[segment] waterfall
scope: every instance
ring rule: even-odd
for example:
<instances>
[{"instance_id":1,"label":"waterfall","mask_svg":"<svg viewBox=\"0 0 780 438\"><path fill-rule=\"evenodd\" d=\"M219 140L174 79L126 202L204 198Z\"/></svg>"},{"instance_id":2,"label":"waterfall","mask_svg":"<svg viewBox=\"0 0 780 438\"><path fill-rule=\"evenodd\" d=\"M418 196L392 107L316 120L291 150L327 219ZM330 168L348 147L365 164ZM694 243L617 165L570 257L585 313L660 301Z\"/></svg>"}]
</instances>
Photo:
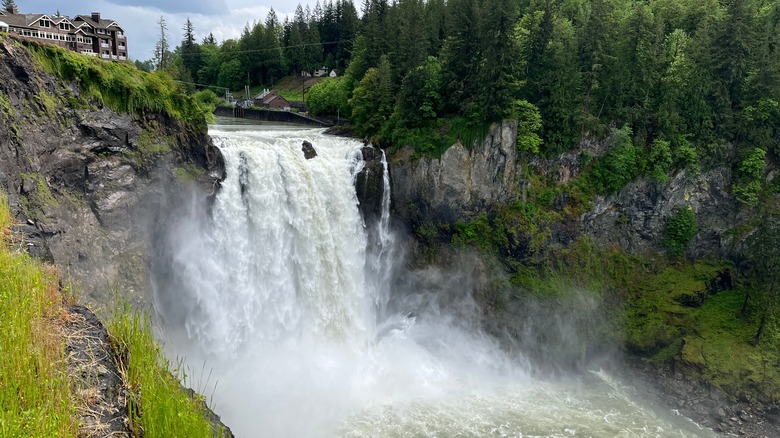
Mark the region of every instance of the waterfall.
<instances>
[{"instance_id":1,"label":"waterfall","mask_svg":"<svg viewBox=\"0 0 780 438\"><path fill-rule=\"evenodd\" d=\"M209 213L196 206L170 223L152 263L155 306L170 358L183 357L190 376L203 368L210 377L194 377L196 391L213 395L214 409L239 437L500 436L701 436L701 430L633 399L627 390L601 372L582 377L573 385L538 380L530 375L523 361L506 353L473 322L480 313L471 296L474 282L456 260L450 269L405 270L398 236L391 231L390 181L387 159L382 153L383 177L382 211L377 223L363 223L354 187L356 174L364 168L360 142L323 135L322 130L308 130L215 126L209 132L225 157L226 177ZM308 161L300 149L305 140L314 146L318 156Z\"/></svg>"}]
</instances>

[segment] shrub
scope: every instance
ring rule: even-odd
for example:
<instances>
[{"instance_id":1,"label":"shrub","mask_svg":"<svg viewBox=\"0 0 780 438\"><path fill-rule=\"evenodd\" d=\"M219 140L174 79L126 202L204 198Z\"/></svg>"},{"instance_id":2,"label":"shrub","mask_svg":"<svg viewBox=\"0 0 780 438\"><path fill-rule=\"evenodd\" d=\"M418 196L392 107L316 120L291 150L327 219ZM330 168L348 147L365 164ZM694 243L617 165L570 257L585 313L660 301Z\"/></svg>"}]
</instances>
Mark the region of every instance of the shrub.
<instances>
[{"instance_id":1,"label":"shrub","mask_svg":"<svg viewBox=\"0 0 780 438\"><path fill-rule=\"evenodd\" d=\"M762 180L766 164L766 151L760 148L755 148L739 163L737 182L733 185L732 190L738 201L744 204L751 205L757 203L761 191L763 187Z\"/></svg>"},{"instance_id":2,"label":"shrub","mask_svg":"<svg viewBox=\"0 0 780 438\"><path fill-rule=\"evenodd\" d=\"M662 242L670 251L672 255L678 256L683 255L688 244L691 240L698 232L697 222L695 213L691 207L687 207L678 210L667 222L664 232L664 239Z\"/></svg>"},{"instance_id":3,"label":"shrub","mask_svg":"<svg viewBox=\"0 0 780 438\"><path fill-rule=\"evenodd\" d=\"M673 160L669 142L658 139L651 144L649 154L648 161L650 174L652 178L660 182L666 182L668 179L668 174L671 169L672 163Z\"/></svg>"},{"instance_id":4,"label":"shrub","mask_svg":"<svg viewBox=\"0 0 780 438\"><path fill-rule=\"evenodd\" d=\"M312 113L316 115L335 115L339 114L342 117L348 117L349 113L348 100L348 95L346 85L346 81L341 77L337 78L325 78L310 88L308 94L307 103Z\"/></svg>"},{"instance_id":5,"label":"shrub","mask_svg":"<svg viewBox=\"0 0 780 438\"><path fill-rule=\"evenodd\" d=\"M614 147L609 153L596 163L591 174L593 184L598 193L610 193L619 191L629 182L636 178L643 170L642 150L633 144L631 137L632 133L631 128L627 127L614 131L613 135L614 141Z\"/></svg>"}]
</instances>

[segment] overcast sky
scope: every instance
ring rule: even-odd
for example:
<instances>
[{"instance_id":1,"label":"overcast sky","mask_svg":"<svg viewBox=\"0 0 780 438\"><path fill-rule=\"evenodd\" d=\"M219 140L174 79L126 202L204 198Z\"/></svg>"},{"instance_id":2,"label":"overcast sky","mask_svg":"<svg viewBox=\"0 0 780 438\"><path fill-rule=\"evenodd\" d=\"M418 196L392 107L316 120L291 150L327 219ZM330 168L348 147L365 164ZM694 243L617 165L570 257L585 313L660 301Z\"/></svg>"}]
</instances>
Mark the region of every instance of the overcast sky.
<instances>
[{"instance_id":1,"label":"overcast sky","mask_svg":"<svg viewBox=\"0 0 780 438\"><path fill-rule=\"evenodd\" d=\"M193 22L198 41L211 31L219 42L229 38L238 37L247 22L263 21L272 6L282 22L287 15L291 16L299 2L304 6L308 3L313 7L317 0L219 0L101 0L85 1L63 0L15 0L21 13L44 13L52 15L58 10L62 14L72 17L76 15L87 15L93 12L100 12L102 17L112 19L118 22L126 32L128 39L128 48L130 59L149 60L153 55L154 47L159 35L156 23L162 14L166 19L171 49L181 42L184 23L188 15Z\"/></svg>"}]
</instances>

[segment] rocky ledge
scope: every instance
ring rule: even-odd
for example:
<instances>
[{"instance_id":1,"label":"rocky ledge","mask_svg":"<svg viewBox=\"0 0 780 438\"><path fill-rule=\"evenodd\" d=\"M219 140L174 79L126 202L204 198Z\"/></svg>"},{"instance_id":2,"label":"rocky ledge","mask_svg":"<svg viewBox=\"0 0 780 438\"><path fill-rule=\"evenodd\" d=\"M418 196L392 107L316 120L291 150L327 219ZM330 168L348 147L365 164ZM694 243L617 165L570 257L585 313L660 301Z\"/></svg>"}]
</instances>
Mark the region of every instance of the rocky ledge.
<instances>
[{"instance_id":1,"label":"rocky ledge","mask_svg":"<svg viewBox=\"0 0 780 438\"><path fill-rule=\"evenodd\" d=\"M150 303L147 248L156 224L166 219L171 206L184 200L187 186L200 186L201 192L210 193L222 178L223 166L221 154L207 135L205 121L198 126L157 113L118 113L85 95L76 83L65 82L43 70L28 50L12 38L2 38L0 44L0 134L0 190L6 193L18 222L28 224L22 231L27 235L31 252L53 262L79 294L82 302L100 308L108 305L119 291L134 304Z\"/></svg>"}]
</instances>

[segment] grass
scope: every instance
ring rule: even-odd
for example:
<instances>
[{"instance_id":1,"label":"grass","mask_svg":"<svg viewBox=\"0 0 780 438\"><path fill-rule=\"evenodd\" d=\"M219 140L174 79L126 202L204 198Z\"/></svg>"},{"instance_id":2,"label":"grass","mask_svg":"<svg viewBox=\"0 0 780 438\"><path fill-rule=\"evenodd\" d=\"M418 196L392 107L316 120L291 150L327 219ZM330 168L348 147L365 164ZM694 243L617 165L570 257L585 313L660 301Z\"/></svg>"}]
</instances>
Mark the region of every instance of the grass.
<instances>
[{"instance_id":1,"label":"grass","mask_svg":"<svg viewBox=\"0 0 780 438\"><path fill-rule=\"evenodd\" d=\"M127 303L122 303L117 308L108 328L121 359L120 367L125 383L131 393L128 401L130 414L130 428L136 436L143 436L147 438L162 437L214 437L210 423L205 419L202 409L202 400L190 398L172 372L184 378L179 367L173 368L161 351L152 334L150 319L145 315L132 311Z\"/></svg>"},{"instance_id":2,"label":"grass","mask_svg":"<svg viewBox=\"0 0 780 438\"><path fill-rule=\"evenodd\" d=\"M12 220L5 195L0 194L0 239L2 243L0 250L0 319L4 327L0 331L0 437L75 437L77 432L73 394L68 380L64 350L64 339L56 327L56 319L62 312L56 272L24 254L15 254L8 249L9 228Z\"/></svg>"},{"instance_id":3,"label":"grass","mask_svg":"<svg viewBox=\"0 0 780 438\"><path fill-rule=\"evenodd\" d=\"M59 328L58 318L64 315L56 270L24 254L17 254L10 250L10 227L12 220L6 196L0 194L0 317L3 325L0 335L0 437L79 437L75 398L65 356L65 338ZM130 427L135 437L211 437L215 435L204 415L202 399L189 396L171 372L183 377L164 357L152 334L149 318L133 312L127 304L121 304L108 327L115 347L119 354L124 383L129 390Z\"/></svg>"},{"instance_id":4,"label":"grass","mask_svg":"<svg viewBox=\"0 0 780 438\"><path fill-rule=\"evenodd\" d=\"M142 114L148 112L164 114L177 120L205 125L209 112L208 108L186 94L185 90L166 73L147 73L140 70L130 63L106 62L96 58L75 53L50 44L41 44L26 40L21 43L31 52L37 64L50 74L67 81L76 81L87 98L106 106L119 113L135 113ZM49 108L45 98L41 102L44 107ZM69 106L74 107L74 101Z\"/></svg>"},{"instance_id":5,"label":"grass","mask_svg":"<svg viewBox=\"0 0 780 438\"><path fill-rule=\"evenodd\" d=\"M758 346L752 341L755 336L759 322L757 315L742 315L741 310L746 290L738 289L719 294L709 299L701 308L695 309L692 313L690 333L685 336L682 357L687 362L700 365L705 378L717 386L741 397L750 397L757 392L776 401L780 397L780 369L777 365L780 360L777 339L763 340ZM776 326L773 335L777 337Z\"/></svg>"},{"instance_id":6,"label":"grass","mask_svg":"<svg viewBox=\"0 0 780 438\"><path fill-rule=\"evenodd\" d=\"M726 270L734 270L729 263L721 261L704 261L688 262L660 257L629 255L618 249L601 249L584 239L566 248L548 254L548 263L540 267L525 266L515 272L511 280L526 290L525 294L552 301L565 308L569 302L576 303L570 296L573 291L590 294L596 299L614 296L618 301L608 298L611 308L605 308L608 318L594 322L585 330L599 335L584 340L598 344L606 339L617 339L628 350L650 362L674 362L683 363L698 369L704 379L735 397L749 399L760 397L766 400L780 400L780 330L773 324L759 345L754 342L759 323L759 312L744 314L742 309L748 290L738 284L733 289L711 294L708 288L710 281Z\"/></svg>"}]
</instances>

